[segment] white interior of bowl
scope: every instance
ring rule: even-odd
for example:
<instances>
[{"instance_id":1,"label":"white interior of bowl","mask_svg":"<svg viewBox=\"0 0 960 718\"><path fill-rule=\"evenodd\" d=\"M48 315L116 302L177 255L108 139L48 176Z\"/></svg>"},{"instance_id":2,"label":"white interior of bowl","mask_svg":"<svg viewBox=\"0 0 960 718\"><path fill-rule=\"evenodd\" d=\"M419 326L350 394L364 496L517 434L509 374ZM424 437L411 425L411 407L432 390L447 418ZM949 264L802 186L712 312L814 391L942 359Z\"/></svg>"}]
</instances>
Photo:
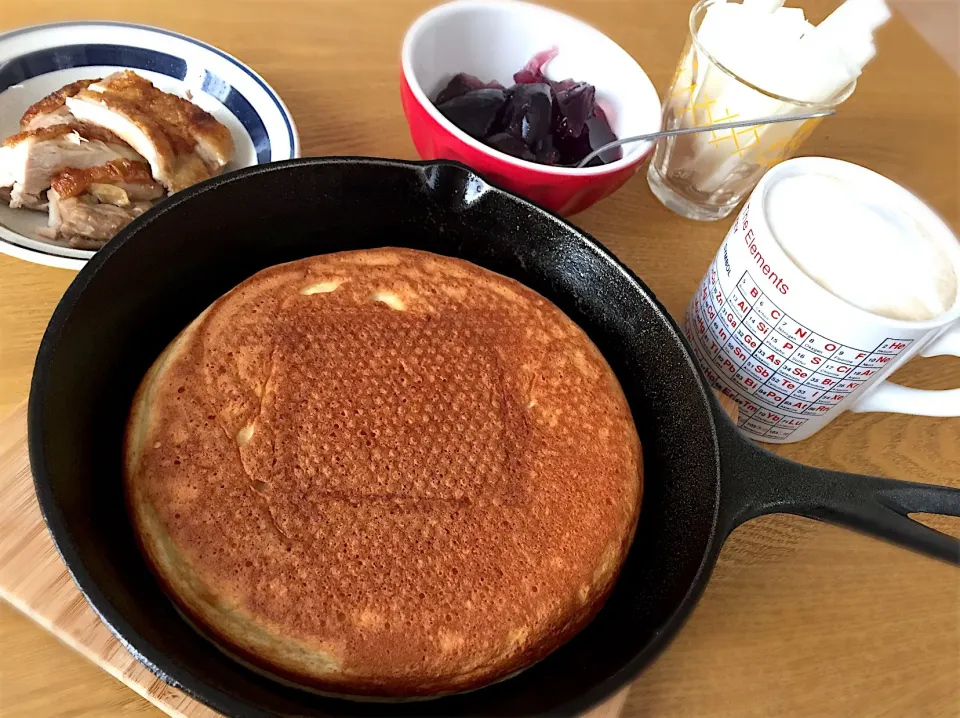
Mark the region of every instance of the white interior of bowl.
<instances>
[{"instance_id":1,"label":"white interior of bowl","mask_svg":"<svg viewBox=\"0 0 960 718\"><path fill-rule=\"evenodd\" d=\"M436 120L465 142L507 162L556 174L600 174L614 171L634 162L650 148L650 142L625 145L623 159L600 167L577 169L535 165L492 150L458 129L438 112L431 101L454 74L465 71L485 81L496 80L508 87L513 84L513 75L537 52L556 46L560 53L546 67L546 76L555 80L570 78L591 83L596 87L598 100L618 138L658 131L661 125L660 100L646 73L626 51L597 30L576 19L545 7L512 0L458 0L433 9L420 17L408 31L402 49L403 71L415 95Z\"/></svg>"}]
</instances>

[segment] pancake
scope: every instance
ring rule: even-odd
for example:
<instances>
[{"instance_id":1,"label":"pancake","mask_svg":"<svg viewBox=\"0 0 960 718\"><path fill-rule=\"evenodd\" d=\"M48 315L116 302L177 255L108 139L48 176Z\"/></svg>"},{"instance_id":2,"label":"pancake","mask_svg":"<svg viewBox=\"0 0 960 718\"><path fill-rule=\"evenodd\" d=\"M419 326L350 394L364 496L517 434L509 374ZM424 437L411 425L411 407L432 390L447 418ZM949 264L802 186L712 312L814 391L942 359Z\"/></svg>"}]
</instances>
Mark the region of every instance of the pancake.
<instances>
[{"instance_id":1,"label":"pancake","mask_svg":"<svg viewBox=\"0 0 960 718\"><path fill-rule=\"evenodd\" d=\"M126 491L134 528L149 563L178 607L224 650L275 676L325 692L372 698L416 698L474 689L523 669L561 645L587 624L605 602L627 553L638 517L642 482L640 443L627 402L612 370L584 332L551 302L517 282L463 261L411 250L379 249L324 255L264 269L216 301L174 340L147 373L134 399L124 447Z\"/></svg>"}]
</instances>

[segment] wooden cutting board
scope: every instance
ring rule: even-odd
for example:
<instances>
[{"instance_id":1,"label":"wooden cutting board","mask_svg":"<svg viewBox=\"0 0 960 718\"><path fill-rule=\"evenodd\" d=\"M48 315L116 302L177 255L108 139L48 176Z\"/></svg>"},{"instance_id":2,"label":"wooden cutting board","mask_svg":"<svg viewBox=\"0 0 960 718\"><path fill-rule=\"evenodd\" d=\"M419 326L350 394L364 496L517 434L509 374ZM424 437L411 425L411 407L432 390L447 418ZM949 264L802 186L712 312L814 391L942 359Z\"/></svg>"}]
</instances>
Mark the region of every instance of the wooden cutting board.
<instances>
[{"instance_id":1,"label":"wooden cutting board","mask_svg":"<svg viewBox=\"0 0 960 718\"><path fill-rule=\"evenodd\" d=\"M168 714L180 718L216 718L220 715L160 679L135 659L97 616L78 589L56 550L39 510L29 466L26 432L26 406L22 405L0 423L0 596L60 639ZM586 714L586 718L618 718L630 688L626 688Z\"/></svg>"}]
</instances>

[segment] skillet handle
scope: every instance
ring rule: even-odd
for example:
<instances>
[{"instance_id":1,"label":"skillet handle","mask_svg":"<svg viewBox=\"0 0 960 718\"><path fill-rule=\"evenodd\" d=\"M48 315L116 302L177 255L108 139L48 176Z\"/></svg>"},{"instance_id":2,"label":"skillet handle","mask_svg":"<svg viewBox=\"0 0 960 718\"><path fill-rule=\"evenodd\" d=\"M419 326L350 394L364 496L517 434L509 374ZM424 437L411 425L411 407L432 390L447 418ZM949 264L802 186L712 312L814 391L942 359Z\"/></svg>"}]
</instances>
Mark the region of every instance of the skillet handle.
<instances>
[{"instance_id":1,"label":"skillet handle","mask_svg":"<svg viewBox=\"0 0 960 718\"><path fill-rule=\"evenodd\" d=\"M717 421L722 457L720 524L728 533L746 520L769 513L788 513L837 524L902 546L960 567L960 540L910 519L908 513L927 513L960 516L960 489L941 486L852 474L810 467L778 456L745 439L724 415Z\"/></svg>"}]
</instances>

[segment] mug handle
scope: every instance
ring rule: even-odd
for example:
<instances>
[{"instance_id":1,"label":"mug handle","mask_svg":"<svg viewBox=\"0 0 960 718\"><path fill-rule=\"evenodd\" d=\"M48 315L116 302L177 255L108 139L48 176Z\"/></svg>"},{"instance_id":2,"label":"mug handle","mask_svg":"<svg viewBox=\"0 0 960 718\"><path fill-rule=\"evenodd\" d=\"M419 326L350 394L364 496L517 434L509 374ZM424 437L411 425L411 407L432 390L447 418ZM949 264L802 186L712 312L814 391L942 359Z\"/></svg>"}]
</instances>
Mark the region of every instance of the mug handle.
<instances>
[{"instance_id":1,"label":"mug handle","mask_svg":"<svg viewBox=\"0 0 960 718\"><path fill-rule=\"evenodd\" d=\"M960 417L960 389L936 390L924 390L902 386L889 381L882 381L856 401L849 410L853 412L890 412L939 417ZM920 352L920 356L929 357L943 355L951 355L960 357L960 321L949 327Z\"/></svg>"}]
</instances>

